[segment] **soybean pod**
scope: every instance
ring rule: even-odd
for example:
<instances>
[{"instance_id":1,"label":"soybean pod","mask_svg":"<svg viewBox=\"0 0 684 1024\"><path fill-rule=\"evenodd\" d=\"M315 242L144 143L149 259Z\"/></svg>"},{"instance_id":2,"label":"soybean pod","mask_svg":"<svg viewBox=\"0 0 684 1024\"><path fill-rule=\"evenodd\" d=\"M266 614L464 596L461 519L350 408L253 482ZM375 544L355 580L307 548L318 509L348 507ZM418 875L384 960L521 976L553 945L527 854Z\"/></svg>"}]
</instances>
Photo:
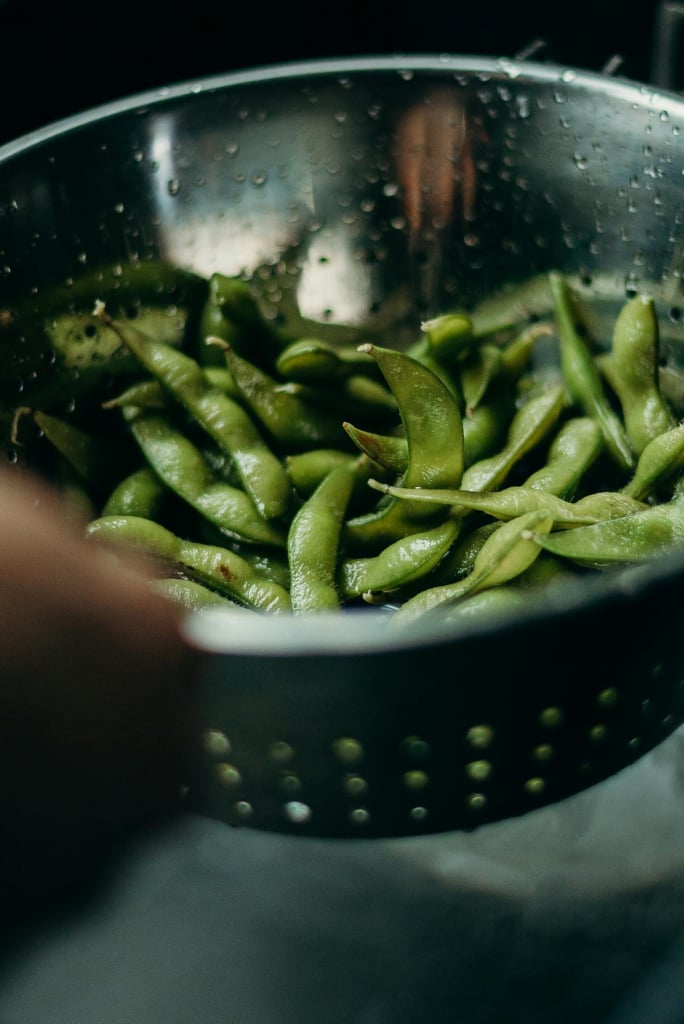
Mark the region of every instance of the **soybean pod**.
<instances>
[{"instance_id":1,"label":"soybean pod","mask_svg":"<svg viewBox=\"0 0 684 1024\"><path fill-rule=\"evenodd\" d=\"M490 491L410 489L384 484L372 479L368 483L379 491L410 501L424 501L429 503L482 512L497 519L510 520L535 510L545 510L552 516L554 527L569 528L592 524L642 511L648 506L622 493L609 491L592 493L575 502L569 502L550 493L523 486L512 486L496 491Z\"/></svg>"},{"instance_id":2,"label":"soybean pod","mask_svg":"<svg viewBox=\"0 0 684 1024\"><path fill-rule=\"evenodd\" d=\"M342 524L355 483L354 467L338 466L329 473L293 517L288 533L287 544L292 610L296 613L339 610L341 601L336 582Z\"/></svg>"},{"instance_id":3,"label":"soybean pod","mask_svg":"<svg viewBox=\"0 0 684 1024\"><path fill-rule=\"evenodd\" d=\"M93 542L132 548L177 568L185 575L247 607L266 612L280 613L292 610L289 593L282 585L264 578L255 572L250 563L228 548L185 540L154 521L136 516L103 516L89 523L86 529L86 537Z\"/></svg>"},{"instance_id":4,"label":"soybean pod","mask_svg":"<svg viewBox=\"0 0 684 1024\"><path fill-rule=\"evenodd\" d=\"M679 493L672 500L633 514L549 536L537 536L536 541L540 547L558 556L572 560L582 566L600 570L617 565L625 566L644 563L682 549L684 542L684 500Z\"/></svg>"},{"instance_id":5,"label":"soybean pod","mask_svg":"<svg viewBox=\"0 0 684 1024\"><path fill-rule=\"evenodd\" d=\"M540 554L539 539L548 534L552 527L552 516L547 512L541 510L531 512L504 524L491 534L477 554L471 572L460 581L424 589L401 605L392 618L391 624L393 628L398 628L439 607L451 605L463 598L476 593L508 582L526 570Z\"/></svg>"},{"instance_id":6,"label":"soybean pod","mask_svg":"<svg viewBox=\"0 0 684 1024\"><path fill-rule=\"evenodd\" d=\"M595 418L601 428L607 448L616 462L623 470L632 471L636 462L635 455L622 422L611 406L604 388L600 370L587 343L578 331L573 313L570 291L566 280L561 274L554 272L548 276L554 302L559 332L561 369L564 381L570 396L587 414Z\"/></svg>"},{"instance_id":7,"label":"soybean pod","mask_svg":"<svg viewBox=\"0 0 684 1024\"><path fill-rule=\"evenodd\" d=\"M451 393L433 372L404 353L375 345L364 345L361 349L376 360L397 402L407 442L407 467L403 479L406 486L455 486L460 481L463 471L463 429L460 411ZM345 543L353 548L373 547L377 550L407 534L424 528L429 521L436 520L435 511L420 503L403 502L394 499L379 509L348 521L345 530Z\"/></svg>"},{"instance_id":8,"label":"soybean pod","mask_svg":"<svg viewBox=\"0 0 684 1024\"><path fill-rule=\"evenodd\" d=\"M142 334L133 327L110 319L102 306L98 306L98 314L113 326L125 344L147 370L158 379L176 400L216 442L232 456L245 488L257 507L260 515L267 519L280 518L287 513L292 497L289 479L282 463L268 446L258 428L247 412L224 392L209 383L201 366L189 356Z\"/></svg>"},{"instance_id":9,"label":"soybean pod","mask_svg":"<svg viewBox=\"0 0 684 1024\"><path fill-rule=\"evenodd\" d=\"M264 519L259 513L250 496L244 491L216 478L201 453L187 436L169 418L159 414L142 413L135 409L126 411L127 426L145 458L162 482L180 498L226 534L242 541L284 547L286 536L284 528Z\"/></svg>"},{"instance_id":10,"label":"soybean pod","mask_svg":"<svg viewBox=\"0 0 684 1024\"><path fill-rule=\"evenodd\" d=\"M674 426L676 421L660 389L658 377L660 349L659 327L653 298L639 293L622 306L614 326L610 359L611 370L610 379L620 401L627 435L635 452L640 455L649 442Z\"/></svg>"}]
</instances>

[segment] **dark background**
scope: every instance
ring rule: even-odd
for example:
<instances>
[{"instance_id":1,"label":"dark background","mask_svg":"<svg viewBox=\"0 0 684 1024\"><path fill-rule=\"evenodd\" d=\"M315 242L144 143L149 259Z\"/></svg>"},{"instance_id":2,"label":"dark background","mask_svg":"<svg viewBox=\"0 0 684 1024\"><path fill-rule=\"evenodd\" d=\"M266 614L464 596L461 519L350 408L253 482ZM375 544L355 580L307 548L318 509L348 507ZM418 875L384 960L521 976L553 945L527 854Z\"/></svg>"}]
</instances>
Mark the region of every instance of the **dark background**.
<instances>
[{"instance_id":1,"label":"dark background","mask_svg":"<svg viewBox=\"0 0 684 1024\"><path fill-rule=\"evenodd\" d=\"M131 93L222 72L284 61L363 54L453 53L512 57L540 38L546 46L536 57L599 72L614 55L623 58L620 74L644 82L652 81L653 28L659 0L576 0L562 4L532 0L418 0L344 0L340 3L322 0L187 0L183 4L124 0L80 4L0 0L0 143L56 119Z\"/></svg>"}]
</instances>

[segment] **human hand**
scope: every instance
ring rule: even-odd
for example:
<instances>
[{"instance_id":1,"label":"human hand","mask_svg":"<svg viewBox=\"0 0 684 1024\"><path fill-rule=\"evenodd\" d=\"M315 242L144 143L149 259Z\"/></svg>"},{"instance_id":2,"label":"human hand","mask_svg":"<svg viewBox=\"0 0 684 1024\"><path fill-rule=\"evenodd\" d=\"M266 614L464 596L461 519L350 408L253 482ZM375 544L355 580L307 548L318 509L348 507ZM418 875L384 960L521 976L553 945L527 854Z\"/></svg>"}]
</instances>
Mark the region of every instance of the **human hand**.
<instances>
[{"instance_id":1,"label":"human hand","mask_svg":"<svg viewBox=\"0 0 684 1024\"><path fill-rule=\"evenodd\" d=\"M78 525L67 520L57 495L22 469L0 467L0 869L0 905L12 906L79 883L128 834L165 819L177 807L190 728L190 687L195 657L179 633L179 610L150 590L144 564L125 560L84 541Z\"/></svg>"}]
</instances>

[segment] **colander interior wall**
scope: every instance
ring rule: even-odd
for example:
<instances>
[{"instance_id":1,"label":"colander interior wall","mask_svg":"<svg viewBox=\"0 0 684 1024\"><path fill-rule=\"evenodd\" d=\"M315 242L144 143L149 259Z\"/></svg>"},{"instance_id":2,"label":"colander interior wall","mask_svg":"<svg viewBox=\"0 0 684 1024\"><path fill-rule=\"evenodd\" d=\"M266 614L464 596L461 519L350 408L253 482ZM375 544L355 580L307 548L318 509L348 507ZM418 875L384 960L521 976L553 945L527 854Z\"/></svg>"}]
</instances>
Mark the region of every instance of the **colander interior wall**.
<instances>
[{"instance_id":1,"label":"colander interior wall","mask_svg":"<svg viewBox=\"0 0 684 1024\"><path fill-rule=\"evenodd\" d=\"M1 150L2 300L82 275L86 269L162 256L198 272L259 275L266 305L286 316L293 311L286 295L306 317L325 324L363 328L394 323L415 331L415 318L476 301L497 288L554 266L571 273L599 293L623 296L626 288L657 287L675 307L680 291L680 233L684 187L678 159L682 101L648 88L577 71L497 60L415 58L382 58L236 74L110 106Z\"/></svg>"}]
</instances>

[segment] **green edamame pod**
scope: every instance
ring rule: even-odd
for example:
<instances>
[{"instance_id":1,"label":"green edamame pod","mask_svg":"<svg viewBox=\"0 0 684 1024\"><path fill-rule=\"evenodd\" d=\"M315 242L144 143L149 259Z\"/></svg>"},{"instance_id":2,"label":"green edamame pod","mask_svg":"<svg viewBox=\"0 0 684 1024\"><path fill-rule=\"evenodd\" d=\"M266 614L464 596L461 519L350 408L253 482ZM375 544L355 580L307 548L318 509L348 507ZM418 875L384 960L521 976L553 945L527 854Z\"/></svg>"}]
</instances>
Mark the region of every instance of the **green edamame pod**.
<instances>
[{"instance_id":1,"label":"green edamame pod","mask_svg":"<svg viewBox=\"0 0 684 1024\"><path fill-rule=\"evenodd\" d=\"M105 502L101 514L105 516L114 515L133 515L144 518L157 519L161 512L167 493L167 489L152 468L146 465L132 472L117 484Z\"/></svg>"},{"instance_id":2,"label":"green edamame pod","mask_svg":"<svg viewBox=\"0 0 684 1024\"><path fill-rule=\"evenodd\" d=\"M612 341L610 367L610 381L620 401L627 435L635 452L639 455L651 440L673 427L676 421L660 390L658 378L660 345L659 328L654 301L651 296L637 295L623 305L615 323Z\"/></svg>"},{"instance_id":3,"label":"green edamame pod","mask_svg":"<svg viewBox=\"0 0 684 1024\"><path fill-rule=\"evenodd\" d=\"M564 406L563 386L557 385L545 389L539 394L525 402L516 412L510 424L505 445L500 452L472 464L464 472L460 486L465 490L479 491L496 489L504 480L514 465L546 437L558 421ZM403 486L410 486L406 480Z\"/></svg>"},{"instance_id":4,"label":"green edamame pod","mask_svg":"<svg viewBox=\"0 0 684 1024\"><path fill-rule=\"evenodd\" d=\"M135 407L147 409L166 409L174 403L168 392L157 379L146 379L131 384L122 392L104 402L102 407L106 409L112 408ZM240 393L236 386L231 373L226 367L206 366L203 370L208 383L234 398L240 398Z\"/></svg>"},{"instance_id":5,"label":"green edamame pod","mask_svg":"<svg viewBox=\"0 0 684 1024\"><path fill-rule=\"evenodd\" d=\"M426 336L422 336L406 349L406 354L427 368L442 382L452 395L462 413L464 409L464 400L459 375L455 366L437 357Z\"/></svg>"},{"instance_id":6,"label":"green edamame pod","mask_svg":"<svg viewBox=\"0 0 684 1024\"><path fill-rule=\"evenodd\" d=\"M456 489L435 490L394 486L371 479L368 484L376 489L402 499L425 502L482 512L497 519L510 520L536 510L545 510L551 515L554 527L573 528L627 515L643 510L647 506L622 493L612 491L592 493L575 502L569 502L550 493L525 486L512 486L496 491L475 491Z\"/></svg>"},{"instance_id":7,"label":"green edamame pod","mask_svg":"<svg viewBox=\"0 0 684 1024\"><path fill-rule=\"evenodd\" d=\"M684 467L684 422L666 431L649 442L640 454L633 477L622 488L623 493L642 501L653 495L660 487L668 484Z\"/></svg>"},{"instance_id":8,"label":"green edamame pod","mask_svg":"<svg viewBox=\"0 0 684 1024\"><path fill-rule=\"evenodd\" d=\"M360 596L391 592L423 578L439 564L447 553L458 534L461 527L457 520L451 519L429 530L415 533L403 537L384 548L377 556L343 559L340 569L340 589L345 599L349 600Z\"/></svg>"},{"instance_id":9,"label":"green edamame pod","mask_svg":"<svg viewBox=\"0 0 684 1024\"><path fill-rule=\"evenodd\" d=\"M471 350L473 343L473 325L469 316L464 313L449 313L435 317L423 322L420 328L426 339L430 352L442 364L449 364L462 358Z\"/></svg>"},{"instance_id":10,"label":"green edamame pod","mask_svg":"<svg viewBox=\"0 0 684 1024\"><path fill-rule=\"evenodd\" d=\"M376 368L358 349L357 345L333 345L316 338L301 338L285 346L275 360L275 368L282 377L303 384L326 382L354 374L375 374Z\"/></svg>"},{"instance_id":11,"label":"green edamame pod","mask_svg":"<svg viewBox=\"0 0 684 1024\"><path fill-rule=\"evenodd\" d=\"M503 357L501 348L492 344L483 343L465 358L460 369L460 378L465 407L464 411L466 418L479 406L492 382L497 376L501 370Z\"/></svg>"},{"instance_id":12,"label":"green edamame pod","mask_svg":"<svg viewBox=\"0 0 684 1024\"><path fill-rule=\"evenodd\" d=\"M528 476L525 481L525 486L569 499L573 494L578 484L586 472L595 462L603 449L603 435L596 421L590 417L577 417L566 421L560 427L549 448L545 465Z\"/></svg>"},{"instance_id":13,"label":"green edamame pod","mask_svg":"<svg viewBox=\"0 0 684 1024\"><path fill-rule=\"evenodd\" d=\"M124 412L128 428L145 458L161 481L180 498L223 532L242 541L284 547L286 538L284 528L264 519L247 493L215 477L201 453L186 435L174 425L170 419L161 414L142 413L134 409Z\"/></svg>"},{"instance_id":14,"label":"green edamame pod","mask_svg":"<svg viewBox=\"0 0 684 1024\"><path fill-rule=\"evenodd\" d=\"M288 561L290 570L290 591L292 609L295 613L331 611L340 608L341 601L336 582L342 524L355 483L354 467L340 466L333 469L304 503L292 519L287 538Z\"/></svg>"},{"instance_id":15,"label":"green edamame pod","mask_svg":"<svg viewBox=\"0 0 684 1024\"><path fill-rule=\"evenodd\" d=\"M310 446L333 447L345 442L346 438L337 414L306 402L299 396L284 390L276 380L248 359L239 355L231 346L220 343L227 365L245 404L274 441L289 448ZM210 344L218 339L209 339Z\"/></svg>"},{"instance_id":16,"label":"green edamame pod","mask_svg":"<svg viewBox=\"0 0 684 1024\"><path fill-rule=\"evenodd\" d=\"M78 476L96 490L108 490L112 479L118 477L129 463L129 453L121 441L92 434L64 418L58 417L41 410L34 410L33 419L43 435L72 467Z\"/></svg>"},{"instance_id":17,"label":"green edamame pod","mask_svg":"<svg viewBox=\"0 0 684 1024\"><path fill-rule=\"evenodd\" d=\"M209 383L201 366L189 356L142 334L133 327L111 320L102 307L98 307L98 315L109 320L125 344L141 363L194 418L199 425L232 457L245 489L254 502L261 516L267 519L276 519L285 515L290 505L292 495L288 476L282 464L266 443L257 426L246 411L227 394Z\"/></svg>"},{"instance_id":18,"label":"green edamame pod","mask_svg":"<svg viewBox=\"0 0 684 1024\"><path fill-rule=\"evenodd\" d=\"M308 451L292 454L285 457L284 463L294 488L301 497L309 497L328 474L337 466L353 467L357 465L358 455L334 448L315 448Z\"/></svg>"},{"instance_id":19,"label":"green edamame pod","mask_svg":"<svg viewBox=\"0 0 684 1024\"><path fill-rule=\"evenodd\" d=\"M186 576L230 598L240 604L260 611L278 613L291 611L290 594L281 586L257 574L247 560L227 548L184 540L154 521L136 516L105 516L92 521L86 528L86 538L97 542L130 547L175 566Z\"/></svg>"},{"instance_id":20,"label":"green edamame pod","mask_svg":"<svg viewBox=\"0 0 684 1024\"><path fill-rule=\"evenodd\" d=\"M397 410L396 400L385 384L367 374L353 373L333 383L327 382L315 386L289 381L281 385L281 389L315 408L323 408L327 414L336 411L340 422L344 419L352 416L379 422L388 422L396 418Z\"/></svg>"},{"instance_id":21,"label":"green edamame pod","mask_svg":"<svg viewBox=\"0 0 684 1024\"><path fill-rule=\"evenodd\" d=\"M456 622L473 617L481 618L487 615L504 615L529 609L531 597L541 595L544 588L577 578L576 572L567 569L567 564L543 551L527 569L508 583L480 591L461 599L443 611L443 620L450 622Z\"/></svg>"},{"instance_id":22,"label":"green edamame pod","mask_svg":"<svg viewBox=\"0 0 684 1024\"><path fill-rule=\"evenodd\" d=\"M571 399L581 407L586 414L595 418L603 433L607 449L619 466L628 471L632 471L637 460L622 422L611 406L604 389L600 370L586 342L577 330L573 313L569 288L566 280L560 273L552 272L549 276L549 283L554 302L559 331L561 368L562 374Z\"/></svg>"},{"instance_id":23,"label":"green edamame pod","mask_svg":"<svg viewBox=\"0 0 684 1024\"><path fill-rule=\"evenodd\" d=\"M463 519L456 519L461 525L461 529L455 542L442 560L431 574L428 582L430 587L446 583L452 583L465 577L471 572L478 553L491 534L503 524L501 520L491 520L470 530L470 523Z\"/></svg>"},{"instance_id":24,"label":"green edamame pod","mask_svg":"<svg viewBox=\"0 0 684 1024\"><path fill-rule=\"evenodd\" d=\"M42 434L67 461L81 478L92 483L100 482L106 457L106 446L103 439L97 438L64 419L36 409L32 415Z\"/></svg>"},{"instance_id":25,"label":"green edamame pod","mask_svg":"<svg viewBox=\"0 0 684 1024\"><path fill-rule=\"evenodd\" d=\"M520 377L529 366L535 345L540 338L553 336L555 329L553 321L548 320L531 323L503 345L501 349L501 367L504 374L510 379L514 380Z\"/></svg>"},{"instance_id":26,"label":"green edamame pod","mask_svg":"<svg viewBox=\"0 0 684 1024\"><path fill-rule=\"evenodd\" d=\"M447 607L442 610L442 621L455 623L466 622L473 620L480 621L484 619L507 615L513 612L521 611L529 605L529 599L522 589L513 585L503 585L497 587L476 592Z\"/></svg>"},{"instance_id":27,"label":"green edamame pod","mask_svg":"<svg viewBox=\"0 0 684 1024\"><path fill-rule=\"evenodd\" d=\"M508 402L503 399L480 405L462 420L464 455L464 466L468 467L474 462L492 454L505 435L506 429L510 420ZM405 473L408 462L408 441L402 434L388 435L362 430L345 420L343 427L358 449L374 462L399 475Z\"/></svg>"},{"instance_id":28,"label":"green edamame pod","mask_svg":"<svg viewBox=\"0 0 684 1024\"><path fill-rule=\"evenodd\" d=\"M548 534L552 526L552 517L546 512L539 509L503 524L490 535L476 556L472 571L464 578L456 582L423 589L403 604L394 614L390 623L392 628L399 628L429 611L452 604L472 594L507 583L527 569L540 554L539 539Z\"/></svg>"},{"instance_id":29,"label":"green edamame pod","mask_svg":"<svg viewBox=\"0 0 684 1024\"><path fill-rule=\"evenodd\" d=\"M408 447L408 460L403 482L408 486L453 486L460 481L463 471L463 426L459 408L446 386L426 367L404 353L374 345L366 345L361 348L375 359L392 392L396 397ZM375 547L376 551L404 535L424 528L429 520L435 520L441 516L421 503L400 502L394 499L376 510L348 521L345 530L345 543L353 548Z\"/></svg>"},{"instance_id":30,"label":"green edamame pod","mask_svg":"<svg viewBox=\"0 0 684 1024\"><path fill-rule=\"evenodd\" d=\"M679 495L672 500L623 517L547 536L538 536L536 541L540 547L560 557L570 559L580 565L596 569L605 569L615 565L640 564L682 549L684 544L684 500Z\"/></svg>"},{"instance_id":31,"label":"green edamame pod","mask_svg":"<svg viewBox=\"0 0 684 1024\"><path fill-rule=\"evenodd\" d=\"M195 581L178 577L180 578L163 578L150 580L150 588L188 611L197 612L210 608L224 608L233 611L241 610L245 612L249 610Z\"/></svg>"},{"instance_id":32,"label":"green edamame pod","mask_svg":"<svg viewBox=\"0 0 684 1024\"><path fill-rule=\"evenodd\" d=\"M581 580L584 570L580 567L566 559L560 558L543 550L539 557L522 573L508 584L516 589L526 591L531 591L559 583Z\"/></svg>"},{"instance_id":33,"label":"green edamame pod","mask_svg":"<svg viewBox=\"0 0 684 1024\"><path fill-rule=\"evenodd\" d=\"M479 402L476 407L463 416L464 454L464 465L466 469L478 462L495 454L504 443L515 409L515 404L512 390L505 390L495 385L490 391L486 401Z\"/></svg>"},{"instance_id":34,"label":"green edamame pod","mask_svg":"<svg viewBox=\"0 0 684 1024\"><path fill-rule=\"evenodd\" d=\"M343 427L358 449L372 461L388 470L397 474L405 473L408 461L408 442L405 436L399 435L383 435L359 429L345 420Z\"/></svg>"},{"instance_id":35,"label":"green edamame pod","mask_svg":"<svg viewBox=\"0 0 684 1024\"><path fill-rule=\"evenodd\" d=\"M200 316L199 329L200 347L196 358L204 365L223 365L223 358L216 348L203 344L206 338L212 336L219 338L262 366L270 365L283 344L277 332L263 316L257 300L248 283L237 277L214 273L209 279L207 297Z\"/></svg>"},{"instance_id":36,"label":"green edamame pod","mask_svg":"<svg viewBox=\"0 0 684 1024\"><path fill-rule=\"evenodd\" d=\"M296 493L304 500L310 496L331 470L339 466L347 466L354 471L355 482L347 513L350 514L352 507L359 514L369 508L374 498L373 492L367 486L368 479L372 476L383 478L384 468L364 455L345 452L334 449L313 449L284 457L284 463Z\"/></svg>"},{"instance_id":37,"label":"green edamame pod","mask_svg":"<svg viewBox=\"0 0 684 1024\"><path fill-rule=\"evenodd\" d=\"M129 407L134 407L142 409L155 409L160 410L168 408L171 403L167 390L156 380L151 379L133 383L118 394L108 399L103 404L103 409L111 409Z\"/></svg>"},{"instance_id":38,"label":"green edamame pod","mask_svg":"<svg viewBox=\"0 0 684 1024\"><path fill-rule=\"evenodd\" d=\"M250 566L256 575L276 583L289 592L290 584L290 573L286 549L282 551L271 548L266 551L258 548L241 547L238 552L241 556Z\"/></svg>"}]
</instances>

